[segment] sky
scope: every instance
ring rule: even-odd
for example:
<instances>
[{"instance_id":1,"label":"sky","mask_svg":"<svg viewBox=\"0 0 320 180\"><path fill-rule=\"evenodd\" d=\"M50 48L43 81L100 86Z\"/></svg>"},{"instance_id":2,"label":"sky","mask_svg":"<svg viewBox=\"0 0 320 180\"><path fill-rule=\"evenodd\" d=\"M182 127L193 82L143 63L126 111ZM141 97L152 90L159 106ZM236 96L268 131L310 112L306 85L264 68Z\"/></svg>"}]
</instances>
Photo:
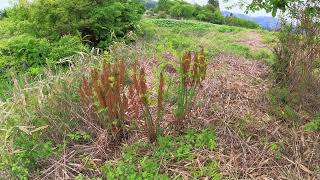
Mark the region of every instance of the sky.
<instances>
[{"instance_id":1,"label":"sky","mask_svg":"<svg viewBox=\"0 0 320 180\"><path fill-rule=\"evenodd\" d=\"M220 6L221 10L227 10L226 7L227 7L238 2L238 0L229 0L229 2L228 3L224 3L223 0L219 0L220 2ZM271 14L268 14L264 11L258 11L260 12L251 13L248 15L255 16L271 16ZM196 3L202 5L203 5L207 4L207 0L185 0L191 3ZM228 11L235 13L244 13L244 9L240 9L239 7L235 7L230 10L228 8ZM0 0L0 9L4 9L2 8L9 6L8 0Z\"/></svg>"},{"instance_id":2,"label":"sky","mask_svg":"<svg viewBox=\"0 0 320 180\"><path fill-rule=\"evenodd\" d=\"M9 6L8 0L0 0L0 9L4 9L2 8Z\"/></svg>"},{"instance_id":3,"label":"sky","mask_svg":"<svg viewBox=\"0 0 320 180\"><path fill-rule=\"evenodd\" d=\"M235 13L240 13L245 14L245 10L238 7L235 7L231 9L226 9L231 5L233 5L240 1L236 0L228 0L228 3L226 3L222 0L219 0L220 4L221 11L222 10L226 10ZM271 14L264 11L257 11L259 12L249 13L250 16L271 16ZM187 2L194 3L201 5L206 5L208 0L186 0Z\"/></svg>"}]
</instances>

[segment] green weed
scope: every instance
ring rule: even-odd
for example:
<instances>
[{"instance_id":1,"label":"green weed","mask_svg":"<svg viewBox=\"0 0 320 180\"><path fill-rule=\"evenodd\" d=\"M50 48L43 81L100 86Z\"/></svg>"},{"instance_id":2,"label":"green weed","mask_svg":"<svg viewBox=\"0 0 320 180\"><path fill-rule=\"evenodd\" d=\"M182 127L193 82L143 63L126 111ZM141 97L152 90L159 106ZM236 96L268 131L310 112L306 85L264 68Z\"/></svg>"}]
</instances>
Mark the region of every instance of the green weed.
<instances>
[{"instance_id":1,"label":"green weed","mask_svg":"<svg viewBox=\"0 0 320 180\"><path fill-rule=\"evenodd\" d=\"M300 119L299 115L293 107L295 107L299 100L285 88L275 88L270 92L269 99L271 104L270 111L273 115L275 115L278 119L285 120L299 121Z\"/></svg>"},{"instance_id":2,"label":"green weed","mask_svg":"<svg viewBox=\"0 0 320 180\"><path fill-rule=\"evenodd\" d=\"M171 136L163 136L158 138L158 144L154 145L142 143L133 144L125 148L121 159L115 163L107 162L102 168L103 175L108 179L171 179L172 175L162 171L162 168L178 162L195 163L196 151L203 150L207 150L212 151L216 149L216 138L214 133L210 130L206 129L201 132L195 132L194 130L188 129L186 135L175 138ZM221 179L221 175L219 173L219 168L216 162L209 160L201 166L194 166L187 167L191 170L193 178L208 177L215 179Z\"/></svg>"},{"instance_id":3,"label":"green weed","mask_svg":"<svg viewBox=\"0 0 320 180\"><path fill-rule=\"evenodd\" d=\"M320 130L320 114L319 114L315 116L309 123L305 125L305 130L308 132L319 132Z\"/></svg>"},{"instance_id":4,"label":"green weed","mask_svg":"<svg viewBox=\"0 0 320 180\"><path fill-rule=\"evenodd\" d=\"M270 146L270 147L274 154L276 160L280 160L282 156L282 153L280 148L276 143L272 143Z\"/></svg>"}]
</instances>

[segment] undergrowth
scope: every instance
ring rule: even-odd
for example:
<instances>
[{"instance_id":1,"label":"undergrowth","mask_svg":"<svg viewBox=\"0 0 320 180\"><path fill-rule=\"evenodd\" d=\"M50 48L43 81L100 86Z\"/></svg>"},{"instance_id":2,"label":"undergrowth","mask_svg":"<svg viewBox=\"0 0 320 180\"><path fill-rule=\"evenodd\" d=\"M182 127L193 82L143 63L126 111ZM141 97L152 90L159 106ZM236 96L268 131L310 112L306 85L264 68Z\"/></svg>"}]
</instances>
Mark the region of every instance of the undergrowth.
<instances>
[{"instance_id":1,"label":"undergrowth","mask_svg":"<svg viewBox=\"0 0 320 180\"><path fill-rule=\"evenodd\" d=\"M155 145L143 143L138 143L130 145L124 148L121 158L116 161L108 161L101 169L105 178L110 179L155 179L182 179L187 178L191 179L208 178L215 180L221 179L217 162L213 159L204 158L206 160L199 160L201 152L207 151L209 153L215 150L217 146L215 135L212 130L206 129L199 132L189 129L185 135L177 137L169 136L162 136L158 138L158 143ZM181 166L182 170L187 170L189 173L185 176L179 175L179 168L175 171L170 168L170 167L174 168L175 166Z\"/></svg>"}]
</instances>

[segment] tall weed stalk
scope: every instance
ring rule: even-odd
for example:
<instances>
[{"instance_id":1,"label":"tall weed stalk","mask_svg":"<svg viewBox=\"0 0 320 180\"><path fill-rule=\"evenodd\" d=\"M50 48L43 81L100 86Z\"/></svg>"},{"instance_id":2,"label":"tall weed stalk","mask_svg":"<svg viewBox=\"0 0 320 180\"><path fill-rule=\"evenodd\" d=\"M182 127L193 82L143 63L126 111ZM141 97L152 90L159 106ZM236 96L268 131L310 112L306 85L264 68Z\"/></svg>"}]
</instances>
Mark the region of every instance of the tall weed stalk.
<instances>
[{"instance_id":1,"label":"tall weed stalk","mask_svg":"<svg viewBox=\"0 0 320 180\"><path fill-rule=\"evenodd\" d=\"M196 94L197 89L201 86L201 82L205 79L207 66L205 60L204 52L203 48L200 52L196 53L188 52L183 54L181 61L179 74L180 76L180 80L178 90L178 99L175 111L176 125L179 130L182 130L184 126L184 120L189 112L190 112L190 108Z\"/></svg>"}]
</instances>

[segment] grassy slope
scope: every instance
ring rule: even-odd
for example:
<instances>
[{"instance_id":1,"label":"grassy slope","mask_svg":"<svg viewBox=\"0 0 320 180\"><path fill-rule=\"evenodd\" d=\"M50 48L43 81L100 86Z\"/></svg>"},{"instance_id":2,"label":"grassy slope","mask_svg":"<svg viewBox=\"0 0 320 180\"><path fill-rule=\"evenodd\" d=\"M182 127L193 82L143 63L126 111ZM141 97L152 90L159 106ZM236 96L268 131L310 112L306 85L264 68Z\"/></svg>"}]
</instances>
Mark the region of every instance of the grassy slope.
<instances>
[{"instance_id":1,"label":"grassy slope","mask_svg":"<svg viewBox=\"0 0 320 180\"><path fill-rule=\"evenodd\" d=\"M61 152L57 154L48 153L50 157L58 159L67 149L71 149L77 144L84 143L75 138L63 146L56 145L63 142L58 140L75 131L84 131L81 123L77 124L77 119L70 120L71 112L64 112L68 105L76 105L78 101L76 90L80 76L89 72L90 67L95 66L101 62L94 57L81 59L81 63L76 62L76 67L70 70L70 72L56 75L49 71L45 80L26 85L22 87L16 87L14 98L5 102L0 102L1 148L2 152L0 157L8 162L4 167L8 170L10 163L16 166L23 166L21 171L28 167L13 157L12 151L20 149L30 151L34 151L34 147L41 147L37 143L54 145L53 150ZM160 20L150 19L144 19L142 25L146 29L143 38L138 40L138 42L130 47L126 47L116 44L108 56L114 58L122 58L128 61L132 61L138 57L148 60L155 58L158 63L166 62L165 56L169 53L176 57L186 50L196 50L201 46L205 47L209 62L221 53L232 54L239 56L243 56L250 59L258 59L272 62L273 58L272 54L267 48L261 48L255 49L248 44L242 43L248 33L254 31L241 28L191 21ZM215 148L210 148L205 144L200 143L201 149L193 149L189 147L171 145L164 147L178 151L186 151L187 156L180 159L177 153L173 154L171 158L165 160L169 161L163 163L163 156L155 160L152 154L157 152L161 145L153 147L156 150L147 156L139 157L132 155L136 162L139 162L142 168L137 168L138 173L147 174L154 171L154 168L166 176L180 178L184 177L181 172L167 171L160 170L162 166L170 169L170 163L174 165L188 164L188 162L192 164L193 169L184 169L186 176L192 174L196 177L203 176L211 176L219 179L219 175L216 173L217 169L215 161L210 162L206 167L206 160L201 159L207 156L199 156L204 152L213 154ZM128 168L126 165L121 164L127 161L126 157L127 153L124 153L123 161L109 161L113 166L104 166L103 173L108 174L110 168L115 168L124 170ZM75 172L89 172L94 175L102 171L95 165L94 157L83 154L83 156L87 157L94 163L85 171L81 170ZM255 33L261 34L261 41L265 41L269 43L272 39L273 34L259 30ZM31 138L33 143L27 145L21 144L16 144L14 137L19 137L28 142ZM27 154L27 158L30 156L38 162L40 157L42 160L48 157L45 152L44 155L34 158L34 154ZM211 137L208 134L202 135L194 136L206 139ZM85 144L92 144L98 140L93 138ZM88 162L76 162L86 167ZM197 165L192 163L199 159L201 163ZM66 171L71 174L77 174L69 169ZM170 161L177 162L176 157L180 160L176 164ZM23 151L19 151L20 154L25 155ZM152 67L155 72L157 67ZM188 153L194 154L188 157ZM147 170L143 170L145 164ZM44 128L49 124L49 128ZM109 174L111 177L115 174ZM154 167L154 163L158 164Z\"/></svg>"},{"instance_id":2,"label":"grassy slope","mask_svg":"<svg viewBox=\"0 0 320 180\"><path fill-rule=\"evenodd\" d=\"M196 21L184 21L160 19L145 19L143 22L147 32L145 41L156 47L152 47L151 49L163 50L159 46L163 45L168 50L172 50L180 52L183 50L193 50L201 46L206 48L209 59L221 53L229 53L243 56L248 58L265 60L269 62L273 62L273 56L269 49L265 48L258 48L253 50L250 46L240 42L246 39L249 32L256 32L262 38L257 40L270 44L274 39L274 35L269 32L261 30L254 30L242 28L223 25L216 25L214 24Z\"/></svg>"}]
</instances>

